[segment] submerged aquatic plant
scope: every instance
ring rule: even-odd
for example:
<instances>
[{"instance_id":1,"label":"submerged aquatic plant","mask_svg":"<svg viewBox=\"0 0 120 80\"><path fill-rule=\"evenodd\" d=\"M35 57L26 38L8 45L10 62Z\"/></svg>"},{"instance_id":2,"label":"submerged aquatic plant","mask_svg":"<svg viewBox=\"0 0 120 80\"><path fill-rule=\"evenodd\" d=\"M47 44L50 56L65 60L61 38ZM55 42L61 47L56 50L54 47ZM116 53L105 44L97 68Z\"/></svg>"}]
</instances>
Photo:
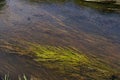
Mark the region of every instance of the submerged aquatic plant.
<instances>
[{"instance_id":1,"label":"submerged aquatic plant","mask_svg":"<svg viewBox=\"0 0 120 80\"><path fill-rule=\"evenodd\" d=\"M7 75L6 73L4 77L2 80L11 80L9 78L9 74Z\"/></svg>"},{"instance_id":2,"label":"submerged aquatic plant","mask_svg":"<svg viewBox=\"0 0 120 80\"><path fill-rule=\"evenodd\" d=\"M25 74L24 73L22 77L21 78L19 75L18 80L28 80Z\"/></svg>"},{"instance_id":3,"label":"submerged aquatic plant","mask_svg":"<svg viewBox=\"0 0 120 80\"><path fill-rule=\"evenodd\" d=\"M18 76L18 80L28 80L27 76L24 74L22 76ZM11 80L10 76L8 75L10 74L5 74L5 76L1 79L4 80Z\"/></svg>"}]
</instances>

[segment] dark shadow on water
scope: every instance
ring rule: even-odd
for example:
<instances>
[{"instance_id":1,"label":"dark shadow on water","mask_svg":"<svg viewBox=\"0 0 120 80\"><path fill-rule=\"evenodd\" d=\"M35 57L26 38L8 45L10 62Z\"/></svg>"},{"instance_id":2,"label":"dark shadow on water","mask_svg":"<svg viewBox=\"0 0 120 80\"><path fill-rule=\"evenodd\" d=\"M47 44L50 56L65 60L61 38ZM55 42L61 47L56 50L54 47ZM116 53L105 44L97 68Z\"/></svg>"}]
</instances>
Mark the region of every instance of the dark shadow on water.
<instances>
[{"instance_id":1,"label":"dark shadow on water","mask_svg":"<svg viewBox=\"0 0 120 80\"><path fill-rule=\"evenodd\" d=\"M120 12L120 5L116 4L113 2L108 2L110 3L104 2L92 2L81 0L28 0L33 3L34 2L38 2L36 3L40 2L38 3L52 4L61 4L70 3L70 2L75 4L76 5L87 7L89 7L97 10L103 12L111 13L112 12Z\"/></svg>"},{"instance_id":2,"label":"dark shadow on water","mask_svg":"<svg viewBox=\"0 0 120 80\"><path fill-rule=\"evenodd\" d=\"M0 10L5 6L6 2L5 0L0 0Z\"/></svg>"},{"instance_id":3,"label":"dark shadow on water","mask_svg":"<svg viewBox=\"0 0 120 80\"><path fill-rule=\"evenodd\" d=\"M76 0L75 1L75 3L79 5L89 7L97 10L103 12L111 13L112 12L119 12L120 10L120 5L119 5L112 3L106 3L102 2L104 3L94 2L87 2Z\"/></svg>"}]
</instances>

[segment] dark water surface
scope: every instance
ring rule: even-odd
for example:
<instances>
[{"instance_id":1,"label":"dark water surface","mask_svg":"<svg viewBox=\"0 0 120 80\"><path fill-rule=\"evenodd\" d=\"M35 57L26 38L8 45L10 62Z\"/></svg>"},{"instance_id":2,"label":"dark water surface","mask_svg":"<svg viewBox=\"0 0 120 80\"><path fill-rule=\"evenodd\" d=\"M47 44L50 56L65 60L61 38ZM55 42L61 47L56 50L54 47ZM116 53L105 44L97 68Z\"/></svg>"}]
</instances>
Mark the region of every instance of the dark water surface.
<instances>
[{"instance_id":1,"label":"dark water surface","mask_svg":"<svg viewBox=\"0 0 120 80\"><path fill-rule=\"evenodd\" d=\"M2 1L0 5L0 40L3 41L8 41L16 39L17 41L21 40L25 40L35 42L37 42L41 44L58 45L62 46L64 45L69 46L73 46L84 51L89 52L96 53L94 52L106 54L106 55L111 56L110 57L114 55L115 59L113 60L118 61L116 60L120 58L120 54L119 50L120 46L120 6L118 6L109 11L109 7L105 8L101 7L97 10L96 8L92 8L96 6L97 5L90 7L92 6L85 6L85 2L84 5L76 0L74 2L73 0L69 1L55 1L57 0L47 1L41 0L38 2L30 0L5 0L7 1ZM13 72L14 75L16 71L23 73L28 73L35 74L31 72L34 72L42 75L46 75L45 71L39 71L42 70L47 70L45 69L41 69L41 67L35 65L34 62L30 61L32 59L28 59L20 56L14 55L1 51L0 52L0 73L4 73L3 72L7 73L7 71L12 72ZM0 46L0 47L3 45L1 41ZM39 72L43 72L44 73L39 73ZM101 5L105 5L107 4L103 4ZM113 49L110 51L108 50ZM112 54L115 53L116 55ZM111 53L109 54L106 53ZM8 68L9 65L9 70Z\"/></svg>"}]
</instances>

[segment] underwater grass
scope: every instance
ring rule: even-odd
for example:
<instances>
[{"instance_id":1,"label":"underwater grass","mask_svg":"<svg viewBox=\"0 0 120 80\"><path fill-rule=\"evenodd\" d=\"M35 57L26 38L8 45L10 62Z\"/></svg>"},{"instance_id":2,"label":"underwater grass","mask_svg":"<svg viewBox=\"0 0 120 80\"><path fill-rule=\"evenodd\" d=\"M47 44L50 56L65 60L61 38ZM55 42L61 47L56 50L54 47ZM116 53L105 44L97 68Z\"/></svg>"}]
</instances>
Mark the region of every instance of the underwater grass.
<instances>
[{"instance_id":1,"label":"underwater grass","mask_svg":"<svg viewBox=\"0 0 120 80\"><path fill-rule=\"evenodd\" d=\"M110 66L99 61L95 58L93 58L89 56L88 56L81 52L76 49L71 48L67 47L63 47L57 46L57 47L55 46L41 45L33 43L28 43L30 47L29 48L30 52L34 54L31 54L35 56L34 60L42 64L47 68L52 69L57 74L61 74L59 75L73 77L75 78L76 76L80 78L81 76L81 75L85 77L91 77L89 78L94 79L98 80L103 79L103 80L107 77L111 75L111 74L115 72Z\"/></svg>"},{"instance_id":2,"label":"underwater grass","mask_svg":"<svg viewBox=\"0 0 120 80\"><path fill-rule=\"evenodd\" d=\"M20 51L21 49L22 48L18 45L16 45L14 49L17 49L14 51L22 53L23 56L25 52L25 55L32 57L32 59L38 63L39 66L39 64L51 70L57 75L67 77L67 79L73 77L71 78L75 78L75 80L77 80L76 78L82 79L80 78L83 77L84 79L88 79L93 80L93 79L98 80L106 80L107 77L108 79L110 75L116 73L114 72L118 72L105 63L104 62L103 60L99 59L96 58L98 57L93 57L85 54L75 48L68 47L62 46L64 47L58 46L41 45L40 44L28 42L22 42L27 46L22 46L25 47L24 50ZM28 78L24 78L25 80ZM12 50L13 52L13 47ZM20 78L18 79L20 80ZM19 51L16 51L17 50Z\"/></svg>"}]
</instances>

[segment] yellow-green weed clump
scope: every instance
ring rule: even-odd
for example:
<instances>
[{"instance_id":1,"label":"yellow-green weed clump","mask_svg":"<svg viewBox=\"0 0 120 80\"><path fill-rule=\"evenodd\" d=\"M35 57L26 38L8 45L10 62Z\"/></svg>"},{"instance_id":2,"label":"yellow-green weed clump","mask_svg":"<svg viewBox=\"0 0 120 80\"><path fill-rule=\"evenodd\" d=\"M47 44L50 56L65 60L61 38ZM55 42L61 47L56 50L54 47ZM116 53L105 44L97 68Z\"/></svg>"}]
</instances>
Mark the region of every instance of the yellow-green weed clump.
<instances>
[{"instance_id":1,"label":"yellow-green weed clump","mask_svg":"<svg viewBox=\"0 0 120 80\"><path fill-rule=\"evenodd\" d=\"M67 62L67 64L75 64L76 65L80 63L88 63L89 62L88 58L84 55L83 54L79 54L76 52L68 48L65 49L61 47L57 47L47 46L33 45L34 47L32 49L33 52L37 54L36 55L38 58L34 60L39 61L47 61L54 62L55 61L63 63Z\"/></svg>"},{"instance_id":2,"label":"yellow-green weed clump","mask_svg":"<svg viewBox=\"0 0 120 80\"><path fill-rule=\"evenodd\" d=\"M111 67L105 64L101 63L95 59L89 56L87 56L79 51L75 49L66 47L61 47L49 46L45 46L44 44L44 46L36 44L30 43L30 46L32 46L28 49L31 50L34 56L35 56L34 60L41 63L42 64L46 67L50 69L54 70L58 73L65 75L68 74L66 75L71 76L75 75L73 76L80 75L77 77L81 77L81 75L86 76L92 77L91 78L91 80L94 76L94 78L99 79L99 77L104 78L114 72L115 71L112 71Z\"/></svg>"}]
</instances>

